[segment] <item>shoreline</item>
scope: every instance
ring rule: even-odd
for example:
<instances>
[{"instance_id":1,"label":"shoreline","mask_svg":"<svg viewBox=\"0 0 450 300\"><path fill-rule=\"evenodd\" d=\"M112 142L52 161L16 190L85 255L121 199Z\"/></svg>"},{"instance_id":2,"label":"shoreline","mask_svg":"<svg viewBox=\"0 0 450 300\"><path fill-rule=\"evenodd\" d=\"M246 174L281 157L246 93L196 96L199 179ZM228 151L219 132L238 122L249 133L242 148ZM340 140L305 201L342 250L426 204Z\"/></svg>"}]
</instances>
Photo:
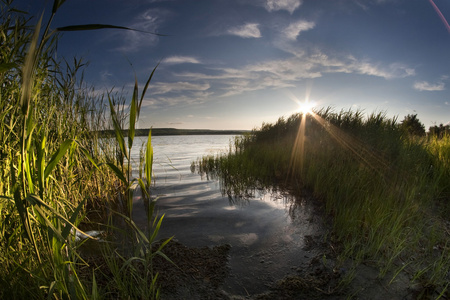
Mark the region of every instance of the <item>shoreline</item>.
<instances>
[{"instance_id":1,"label":"shoreline","mask_svg":"<svg viewBox=\"0 0 450 300\"><path fill-rule=\"evenodd\" d=\"M187 129L165 128L148 128L146 129L135 129L135 136L148 136L150 131L152 136L162 136L185 135L240 135L252 132L249 130L220 130L198 129ZM111 129L112 130L106 130L96 131L101 136L114 136L115 132ZM129 130L123 130L123 135L127 136Z\"/></svg>"}]
</instances>

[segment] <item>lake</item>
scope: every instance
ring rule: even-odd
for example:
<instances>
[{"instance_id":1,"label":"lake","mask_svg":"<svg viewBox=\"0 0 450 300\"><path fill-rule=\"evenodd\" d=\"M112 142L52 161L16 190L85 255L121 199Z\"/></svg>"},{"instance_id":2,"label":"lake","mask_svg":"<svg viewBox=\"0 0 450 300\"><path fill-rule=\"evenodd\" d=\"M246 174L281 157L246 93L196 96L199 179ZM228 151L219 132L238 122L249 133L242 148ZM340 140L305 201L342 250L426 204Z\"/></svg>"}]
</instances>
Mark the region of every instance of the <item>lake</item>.
<instances>
[{"instance_id":1,"label":"lake","mask_svg":"<svg viewBox=\"0 0 450 300\"><path fill-rule=\"evenodd\" d=\"M304 250L304 236L317 234L320 229L311 205L304 199L294 199L290 196L275 192L257 191L254 198L248 200L232 201L221 193L220 184L217 180L207 180L198 174L191 172L191 163L204 155L212 155L229 150L229 140L234 136L226 135L201 135L197 136L153 136L155 184L152 189L152 195L158 195L157 210L159 215L165 215L159 235L160 239L173 236L178 241L190 247L216 246L226 244L231 245L229 262L230 274L222 287L225 292L236 295L250 295L266 291L269 285L290 273L315 254ZM135 199L133 220L140 226L145 227L146 219L142 201ZM132 157L138 162L139 147L135 147ZM137 138L136 146L146 139Z\"/></svg>"}]
</instances>

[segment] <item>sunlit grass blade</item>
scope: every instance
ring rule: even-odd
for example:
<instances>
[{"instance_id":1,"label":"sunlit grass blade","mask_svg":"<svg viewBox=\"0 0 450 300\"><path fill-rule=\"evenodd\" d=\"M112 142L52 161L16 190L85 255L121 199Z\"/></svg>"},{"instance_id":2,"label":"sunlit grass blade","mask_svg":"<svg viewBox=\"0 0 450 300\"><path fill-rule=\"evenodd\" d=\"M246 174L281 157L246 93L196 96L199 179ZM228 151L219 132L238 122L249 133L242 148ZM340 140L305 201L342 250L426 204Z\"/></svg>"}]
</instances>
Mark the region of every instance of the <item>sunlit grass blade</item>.
<instances>
[{"instance_id":1,"label":"sunlit grass blade","mask_svg":"<svg viewBox=\"0 0 450 300\"><path fill-rule=\"evenodd\" d=\"M131 149L133 144L135 133L135 129L137 118L138 113L137 110L138 107L136 101L137 101L138 93L138 83L137 78L135 78L135 82L132 99L131 102L129 114L129 120L128 141L128 149Z\"/></svg>"},{"instance_id":2,"label":"sunlit grass blade","mask_svg":"<svg viewBox=\"0 0 450 300\"><path fill-rule=\"evenodd\" d=\"M26 199L35 209L39 209L39 213L43 216L49 217L48 216L48 214L44 214L46 213L39 207L43 207L47 210L55 217L56 217L65 224L72 226L72 227L88 237L90 237L90 236L80 229L73 223L76 223L69 220L64 216L59 213L56 209L45 202L36 195L31 194L29 195L28 195ZM65 240L61 234L60 232L58 235L61 239L63 241ZM73 215L71 216L74 217L74 221L77 218Z\"/></svg>"},{"instance_id":3,"label":"sunlit grass blade","mask_svg":"<svg viewBox=\"0 0 450 300\"><path fill-rule=\"evenodd\" d=\"M78 145L78 147L82 152L84 155L99 172L100 170L99 165L95 162L93 158L89 153L89 152L86 148L82 146L76 141Z\"/></svg>"},{"instance_id":4,"label":"sunlit grass blade","mask_svg":"<svg viewBox=\"0 0 450 300\"><path fill-rule=\"evenodd\" d=\"M144 193L144 197L148 199L150 198L150 195L148 191L147 190L146 185L142 179L140 178L137 179L138 184L143 192Z\"/></svg>"},{"instance_id":5,"label":"sunlit grass blade","mask_svg":"<svg viewBox=\"0 0 450 300\"><path fill-rule=\"evenodd\" d=\"M116 175L123 183L126 186L128 186L128 182L126 178L122 172L117 166L112 163L108 163L110 162L106 163L106 164Z\"/></svg>"},{"instance_id":6,"label":"sunlit grass blade","mask_svg":"<svg viewBox=\"0 0 450 300\"><path fill-rule=\"evenodd\" d=\"M164 216L163 214L159 219L156 225L153 230L153 232L149 239L150 243L154 242L160 229ZM156 222L156 217L155 220Z\"/></svg>"},{"instance_id":7,"label":"sunlit grass blade","mask_svg":"<svg viewBox=\"0 0 450 300\"><path fill-rule=\"evenodd\" d=\"M152 137L152 132L150 128L149 133L147 140L146 150L145 157L145 170L146 182L147 188L149 188L151 184L152 176L153 156Z\"/></svg>"},{"instance_id":8,"label":"sunlit grass blade","mask_svg":"<svg viewBox=\"0 0 450 300\"><path fill-rule=\"evenodd\" d=\"M108 93L108 97L110 109L111 119L113 123L115 135L116 135L116 140L123 155L128 159L129 159L128 154L125 147L125 143L122 131L119 120L110 96Z\"/></svg>"},{"instance_id":9,"label":"sunlit grass blade","mask_svg":"<svg viewBox=\"0 0 450 300\"><path fill-rule=\"evenodd\" d=\"M41 133L41 139L40 143L36 146L37 152L37 176L39 187L39 192L42 199L43 197L44 188L45 182L45 154L46 140L46 136L44 130L42 130Z\"/></svg>"},{"instance_id":10,"label":"sunlit grass blade","mask_svg":"<svg viewBox=\"0 0 450 300\"><path fill-rule=\"evenodd\" d=\"M56 166L59 162L60 160L65 154L71 145L72 145L73 141L74 140L68 140L64 141L58 149L53 155L46 167L44 173L44 180L46 180L52 171Z\"/></svg>"},{"instance_id":11,"label":"sunlit grass blade","mask_svg":"<svg viewBox=\"0 0 450 300\"><path fill-rule=\"evenodd\" d=\"M146 93L148 89L150 83L156 70L159 65L159 62L154 68L151 73L144 87L142 92L140 102L139 100L138 111L138 119L141 110L141 106Z\"/></svg>"},{"instance_id":12,"label":"sunlit grass blade","mask_svg":"<svg viewBox=\"0 0 450 300\"><path fill-rule=\"evenodd\" d=\"M31 100L31 95L33 83L33 74L37 60L39 54L37 50L38 48L38 40L44 13L42 14L37 24L36 24L34 33L30 44L24 64L22 68L22 86L20 102L20 106L22 110L22 114L25 116L28 115L28 110L29 104Z\"/></svg>"},{"instance_id":13,"label":"sunlit grass blade","mask_svg":"<svg viewBox=\"0 0 450 300\"><path fill-rule=\"evenodd\" d=\"M55 236L62 242L65 240L61 234L61 231L56 229L52 223L49 219L49 213L46 212L37 205L36 205L32 207L34 208L33 209L38 212L41 217L40 220L43 220L45 224L45 225L49 230L49 232ZM29 195L27 198L29 201L33 203L35 199L31 200L32 196L33 195Z\"/></svg>"}]
</instances>

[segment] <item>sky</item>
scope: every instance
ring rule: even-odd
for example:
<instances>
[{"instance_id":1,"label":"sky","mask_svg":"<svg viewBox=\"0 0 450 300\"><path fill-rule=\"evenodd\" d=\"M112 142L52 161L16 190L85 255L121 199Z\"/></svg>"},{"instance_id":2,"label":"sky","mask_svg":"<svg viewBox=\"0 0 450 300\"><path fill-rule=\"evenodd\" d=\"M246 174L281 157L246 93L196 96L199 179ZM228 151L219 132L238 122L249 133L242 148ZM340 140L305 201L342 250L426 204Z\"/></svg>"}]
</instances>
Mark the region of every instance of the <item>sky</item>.
<instances>
[{"instance_id":1,"label":"sky","mask_svg":"<svg viewBox=\"0 0 450 300\"><path fill-rule=\"evenodd\" d=\"M68 0L59 8L51 28L83 24L108 24L132 28L161 35L132 31L107 29L92 31L63 33L58 43L57 55L70 61L75 56L90 62L85 71L85 81L99 92L115 90L130 100L136 76L141 90L152 70L159 64L142 105L138 128L158 127L250 130L275 121L280 117L287 117L299 110L299 103L307 100L318 108L331 106L337 112L344 110L362 110L367 114L383 112L390 118L397 117L399 122L408 114L415 114L428 130L430 126L450 123L450 0L126 0ZM44 10L49 17L53 1L37 0L15 0L15 5L36 15Z\"/></svg>"}]
</instances>

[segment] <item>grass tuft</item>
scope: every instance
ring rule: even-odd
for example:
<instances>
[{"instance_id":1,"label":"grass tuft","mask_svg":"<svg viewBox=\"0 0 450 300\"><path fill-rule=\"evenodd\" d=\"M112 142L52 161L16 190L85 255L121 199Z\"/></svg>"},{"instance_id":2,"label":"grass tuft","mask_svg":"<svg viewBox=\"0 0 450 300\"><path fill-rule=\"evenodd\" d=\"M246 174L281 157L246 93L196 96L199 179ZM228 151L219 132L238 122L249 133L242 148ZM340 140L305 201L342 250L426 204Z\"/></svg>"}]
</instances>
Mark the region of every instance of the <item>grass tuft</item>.
<instances>
[{"instance_id":1,"label":"grass tuft","mask_svg":"<svg viewBox=\"0 0 450 300\"><path fill-rule=\"evenodd\" d=\"M337 113L330 108L323 108L309 115L294 114L288 118L281 118L273 124L265 124L231 143L229 153L214 157L204 157L193 165L202 173L220 178L224 194L246 196L248 188L280 186L299 193L302 189L310 189L321 202L332 221L333 239L341 245L341 260L352 259L359 263L366 261L375 261L379 267L381 277L388 273L409 272L418 272L414 279L438 294L445 289L450 276L449 228L449 203L450 139L446 136L442 138L410 136L397 122L396 118L390 119L382 111L365 116L362 111L343 110Z\"/></svg>"}]
</instances>

